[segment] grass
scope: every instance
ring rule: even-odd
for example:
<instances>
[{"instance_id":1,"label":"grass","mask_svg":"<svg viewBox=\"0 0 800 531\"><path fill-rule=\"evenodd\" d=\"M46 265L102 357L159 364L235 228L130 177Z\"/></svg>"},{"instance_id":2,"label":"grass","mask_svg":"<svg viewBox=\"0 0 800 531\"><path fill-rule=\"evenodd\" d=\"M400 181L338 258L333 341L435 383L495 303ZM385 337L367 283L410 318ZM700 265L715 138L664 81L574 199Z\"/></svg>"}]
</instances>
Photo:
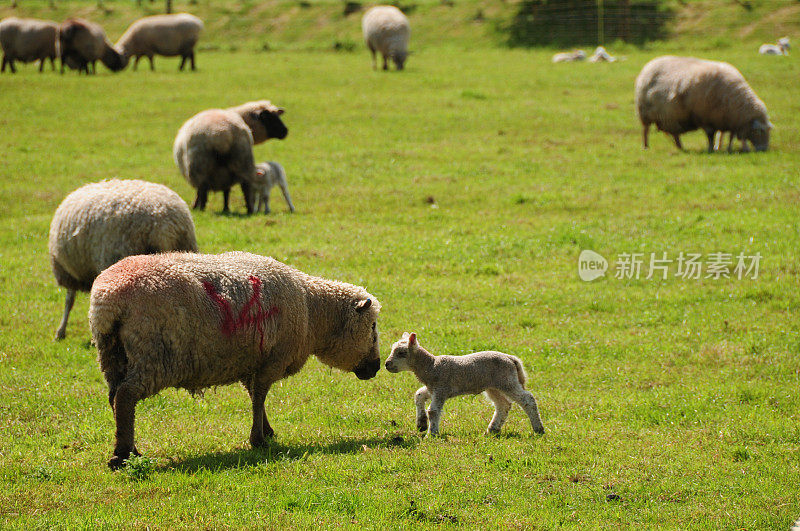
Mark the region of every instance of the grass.
<instances>
[{"instance_id":1,"label":"grass","mask_svg":"<svg viewBox=\"0 0 800 531\"><path fill-rule=\"evenodd\" d=\"M764 58L739 45L702 54L736 64L767 104L775 129L769 153L706 155L699 131L683 138L688 151L678 153L664 135L651 136L651 149L643 152L633 106L632 79L649 58L687 45L679 43L628 51L626 61L609 65L550 65L548 52L432 45L413 55L404 74L372 72L367 53L293 52L199 53L197 74L176 74L176 59L160 59L157 72L61 76L24 66L16 76L0 76L0 153L0 282L0 520L4 528L93 527L325 527L702 528L785 529L800 513L796 487L800 479L799 313L799 106L785 86L800 73L796 58ZM496 348L522 357L548 433L534 438L520 408L514 408L501 437L482 436L492 410L482 397L452 399L446 406L441 439L421 439L413 428L413 375L381 373L366 383L313 361L269 392L267 410L278 437L267 450L249 449L249 401L238 385L209 390L201 399L171 389L145 401L138 407L137 442L144 455L118 474L107 471L114 427L86 321L88 297L79 296L64 342L52 342L65 295L53 282L46 254L48 226L55 207L70 190L107 177L141 178L167 184L190 203L194 195L171 161L171 143L182 121L203 108L232 105L264 96L285 107L290 136L255 147L257 160L276 159L286 167L297 212L290 215L276 193L271 216L222 216L219 194L194 219L203 252L238 249L271 255L307 272L365 285L384 304L380 324L383 352L404 331L416 331L422 344L441 355ZM619 253L762 253L758 279L618 280L613 275ZM587 247L610 259L607 277L587 284L577 278L577 254ZM242 199L234 193L233 210L242 213Z\"/></svg>"}]
</instances>

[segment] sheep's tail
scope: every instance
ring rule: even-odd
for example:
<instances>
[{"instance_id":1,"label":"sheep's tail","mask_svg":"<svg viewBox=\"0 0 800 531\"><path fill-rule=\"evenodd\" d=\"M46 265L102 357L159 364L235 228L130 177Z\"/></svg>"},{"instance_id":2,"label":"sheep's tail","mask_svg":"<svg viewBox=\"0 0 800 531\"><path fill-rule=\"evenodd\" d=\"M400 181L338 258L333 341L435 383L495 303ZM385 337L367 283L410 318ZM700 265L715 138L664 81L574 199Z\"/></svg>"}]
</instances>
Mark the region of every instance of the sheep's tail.
<instances>
[{"instance_id":1,"label":"sheep's tail","mask_svg":"<svg viewBox=\"0 0 800 531\"><path fill-rule=\"evenodd\" d=\"M516 357L512 356L512 360L515 366L517 373L518 379L521 385L524 386L526 382L527 378L526 372L520 359Z\"/></svg>"}]
</instances>

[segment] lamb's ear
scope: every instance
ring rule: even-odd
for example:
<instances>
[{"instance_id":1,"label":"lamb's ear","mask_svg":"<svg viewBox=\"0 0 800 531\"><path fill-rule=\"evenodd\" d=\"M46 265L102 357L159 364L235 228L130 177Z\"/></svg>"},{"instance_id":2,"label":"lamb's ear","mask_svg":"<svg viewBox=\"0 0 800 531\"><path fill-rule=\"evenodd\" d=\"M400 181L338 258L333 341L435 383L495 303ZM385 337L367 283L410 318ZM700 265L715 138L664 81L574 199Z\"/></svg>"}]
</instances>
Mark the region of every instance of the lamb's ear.
<instances>
[{"instance_id":1,"label":"lamb's ear","mask_svg":"<svg viewBox=\"0 0 800 531\"><path fill-rule=\"evenodd\" d=\"M408 337L408 343L409 347L413 347L417 346L416 335L415 333L411 333Z\"/></svg>"},{"instance_id":2,"label":"lamb's ear","mask_svg":"<svg viewBox=\"0 0 800 531\"><path fill-rule=\"evenodd\" d=\"M258 168L256 169L256 173L259 177L263 177L266 173L265 170L261 169L262 168Z\"/></svg>"},{"instance_id":3,"label":"lamb's ear","mask_svg":"<svg viewBox=\"0 0 800 531\"><path fill-rule=\"evenodd\" d=\"M366 310L371 307L372 301L370 298L363 300L359 301L356 305L356 310L359 314L360 313Z\"/></svg>"},{"instance_id":4,"label":"lamb's ear","mask_svg":"<svg viewBox=\"0 0 800 531\"><path fill-rule=\"evenodd\" d=\"M401 339L406 339L408 338L410 334L408 332L404 332Z\"/></svg>"},{"instance_id":5,"label":"lamb's ear","mask_svg":"<svg viewBox=\"0 0 800 531\"><path fill-rule=\"evenodd\" d=\"M285 110L282 108L278 108L276 112L275 110L275 114L279 116L283 114L284 114Z\"/></svg>"}]
</instances>

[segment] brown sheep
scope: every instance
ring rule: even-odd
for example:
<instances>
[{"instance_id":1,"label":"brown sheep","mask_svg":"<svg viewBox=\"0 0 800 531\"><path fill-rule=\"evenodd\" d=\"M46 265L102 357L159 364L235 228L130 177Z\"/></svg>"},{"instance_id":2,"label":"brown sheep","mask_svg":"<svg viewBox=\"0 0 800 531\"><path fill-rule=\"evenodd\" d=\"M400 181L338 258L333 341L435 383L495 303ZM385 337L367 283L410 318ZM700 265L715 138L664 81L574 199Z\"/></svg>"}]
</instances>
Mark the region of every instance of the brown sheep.
<instances>
[{"instance_id":1,"label":"brown sheep","mask_svg":"<svg viewBox=\"0 0 800 531\"><path fill-rule=\"evenodd\" d=\"M97 24L81 19L68 19L59 26L59 39L61 66L61 73L63 74L65 65L84 73L89 74L91 65L91 73L96 73L96 61L99 60L113 72L117 72L127 67L127 59L115 50L108 40L102 27Z\"/></svg>"}]
</instances>

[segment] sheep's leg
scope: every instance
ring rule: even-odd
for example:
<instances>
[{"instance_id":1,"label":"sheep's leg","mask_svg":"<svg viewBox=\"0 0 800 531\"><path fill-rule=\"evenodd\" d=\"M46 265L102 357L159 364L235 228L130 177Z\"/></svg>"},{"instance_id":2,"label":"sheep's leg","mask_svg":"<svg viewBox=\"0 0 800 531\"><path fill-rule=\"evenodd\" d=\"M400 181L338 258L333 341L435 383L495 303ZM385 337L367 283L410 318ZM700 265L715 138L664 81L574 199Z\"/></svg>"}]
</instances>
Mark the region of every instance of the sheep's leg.
<instances>
[{"instance_id":1,"label":"sheep's leg","mask_svg":"<svg viewBox=\"0 0 800 531\"><path fill-rule=\"evenodd\" d=\"M728 149L727 148L728 153L732 153L733 149L734 135L732 131L729 136Z\"/></svg>"},{"instance_id":2,"label":"sheep's leg","mask_svg":"<svg viewBox=\"0 0 800 531\"><path fill-rule=\"evenodd\" d=\"M263 202L264 210L265 215L270 213L269 201L270 199L270 191L268 188L262 195L260 201ZM261 204L259 202L259 207L254 210L258 212L260 208Z\"/></svg>"},{"instance_id":3,"label":"sheep's leg","mask_svg":"<svg viewBox=\"0 0 800 531\"><path fill-rule=\"evenodd\" d=\"M40 58L39 72L42 73L44 69L45 59L46 58L42 58L41 60Z\"/></svg>"},{"instance_id":4,"label":"sheep's leg","mask_svg":"<svg viewBox=\"0 0 800 531\"><path fill-rule=\"evenodd\" d=\"M715 148L715 141L716 131L712 129L704 129L706 134L708 142L708 153L713 153Z\"/></svg>"},{"instance_id":5,"label":"sheep's leg","mask_svg":"<svg viewBox=\"0 0 800 531\"><path fill-rule=\"evenodd\" d=\"M370 45L369 44L369 49L371 53L372 59L372 64L373 70L377 70L377 63L376 50Z\"/></svg>"},{"instance_id":6,"label":"sheep's leg","mask_svg":"<svg viewBox=\"0 0 800 531\"><path fill-rule=\"evenodd\" d=\"M673 138L676 145L680 150L683 150L683 147L680 138L678 134L672 134Z\"/></svg>"},{"instance_id":7,"label":"sheep's leg","mask_svg":"<svg viewBox=\"0 0 800 531\"><path fill-rule=\"evenodd\" d=\"M186 55L182 55L181 62L179 66L179 71L183 71L187 58L187 56Z\"/></svg>"},{"instance_id":8,"label":"sheep's leg","mask_svg":"<svg viewBox=\"0 0 800 531\"><path fill-rule=\"evenodd\" d=\"M6 69L6 66L8 62L7 57L4 55L2 59L2 65L0 68L0 73L4 73Z\"/></svg>"},{"instance_id":9,"label":"sheep's leg","mask_svg":"<svg viewBox=\"0 0 800 531\"><path fill-rule=\"evenodd\" d=\"M388 70L388 57L385 55L383 55L383 65L382 69L385 71Z\"/></svg>"},{"instance_id":10,"label":"sheep's leg","mask_svg":"<svg viewBox=\"0 0 800 531\"><path fill-rule=\"evenodd\" d=\"M223 202L224 204L222 213L227 213L231 210L229 210L229 206L230 188L227 188L223 190Z\"/></svg>"},{"instance_id":11,"label":"sheep's leg","mask_svg":"<svg viewBox=\"0 0 800 531\"><path fill-rule=\"evenodd\" d=\"M123 466L125 461L130 457L131 453L137 454L134 444L134 431L135 409L136 403L140 397L129 383L124 383L118 387L114 396L114 413L116 425L116 440L112 459L107 464L113 471Z\"/></svg>"},{"instance_id":12,"label":"sheep's leg","mask_svg":"<svg viewBox=\"0 0 800 531\"><path fill-rule=\"evenodd\" d=\"M531 393L523 388L522 385L518 385L516 388L504 391L508 398L519 404L528 416L534 432L540 434L545 432L539 413L537 404L535 399Z\"/></svg>"},{"instance_id":13,"label":"sheep's leg","mask_svg":"<svg viewBox=\"0 0 800 531\"><path fill-rule=\"evenodd\" d=\"M502 392L495 389L487 389L486 394L493 403L495 408L495 412L487 429L487 433L499 433L503 424L506 420L512 405Z\"/></svg>"},{"instance_id":14,"label":"sheep's leg","mask_svg":"<svg viewBox=\"0 0 800 531\"><path fill-rule=\"evenodd\" d=\"M51 71L54 72L55 72L55 60L54 56L49 58L51 66Z\"/></svg>"},{"instance_id":15,"label":"sheep's leg","mask_svg":"<svg viewBox=\"0 0 800 531\"><path fill-rule=\"evenodd\" d=\"M205 187L198 188L196 199L193 206L194 209L205 210L206 205L208 196L208 189L209 188Z\"/></svg>"},{"instance_id":16,"label":"sheep's leg","mask_svg":"<svg viewBox=\"0 0 800 531\"><path fill-rule=\"evenodd\" d=\"M91 73L94 75L96 75L96 61L92 61L91 64ZM87 75L89 74L88 67L87 65Z\"/></svg>"},{"instance_id":17,"label":"sheep's leg","mask_svg":"<svg viewBox=\"0 0 800 531\"><path fill-rule=\"evenodd\" d=\"M265 410L265 402L266 396L272 384L262 376L254 376L251 384L248 388L252 404L253 422L249 439L252 446L256 448L266 446L266 438L270 438L274 436L274 431L268 422Z\"/></svg>"},{"instance_id":18,"label":"sheep's leg","mask_svg":"<svg viewBox=\"0 0 800 531\"><path fill-rule=\"evenodd\" d=\"M12 73L16 73L16 69L15 64L13 59L12 59L10 60L9 61L9 65L11 72Z\"/></svg>"},{"instance_id":19,"label":"sheep's leg","mask_svg":"<svg viewBox=\"0 0 800 531\"><path fill-rule=\"evenodd\" d=\"M191 70L194 71L196 71L195 62L195 55L193 49L189 56Z\"/></svg>"},{"instance_id":20,"label":"sheep's leg","mask_svg":"<svg viewBox=\"0 0 800 531\"><path fill-rule=\"evenodd\" d=\"M150 65L150 70L153 71L155 70L154 65L154 60L153 55L148 55L148 57Z\"/></svg>"},{"instance_id":21,"label":"sheep's leg","mask_svg":"<svg viewBox=\"0 0 800 531\"><path fill-rule=\"evenodd\" d=\"M649 147L649 132L650 124L643 124L643 145L644 149L648 149Z\"/></svg>"},{"instance_id":22,"label":"sheep's leg","mask_svg":"<svg viewBox=\"0 0 800 531\"><path fill-rule=\"evenodd\" d=\"M419 388L415 394L416 416L416 423L418 431L423 432L428 431L428 419L425 407L427 400L431 398L431 394L426 386Z\"/></svg>"},{"instance_id":23,"label":"sheep's leg","mask_svg":"<svg viewBox=\"0 0 800 531\"><path fill-rule=\"evenodd\" d=\"M444 404L446 397L440 393L433 392L430 406L427 412L429 421L429 435L439 435L439 427Z\"/></svg>"},{"instance_id":24,"label":"sheep's leg","mask_svg":"<svg viewBox=\"0 0 800 531\"><path fill-rule=\"evenodd\" d=\"M68 289L66 295L64 311L61 322L57 330L56 334L55 339L60 340L65 338L65 334L67 326L69 315L73 306L75 299L76 294L76 290L72 289Z\"/></svg>"},{"instance_id":25,"label":"sheep's leg","mask_svg":"<svg viewBox=\"0 0 800 531\"><path fill-rule=\"evenodd\" d=\"M141 56L137 55L134 61L133 67L133 71L136 71L138 67L138 64L141 58Z\"/></svg>"}]
</instances>

